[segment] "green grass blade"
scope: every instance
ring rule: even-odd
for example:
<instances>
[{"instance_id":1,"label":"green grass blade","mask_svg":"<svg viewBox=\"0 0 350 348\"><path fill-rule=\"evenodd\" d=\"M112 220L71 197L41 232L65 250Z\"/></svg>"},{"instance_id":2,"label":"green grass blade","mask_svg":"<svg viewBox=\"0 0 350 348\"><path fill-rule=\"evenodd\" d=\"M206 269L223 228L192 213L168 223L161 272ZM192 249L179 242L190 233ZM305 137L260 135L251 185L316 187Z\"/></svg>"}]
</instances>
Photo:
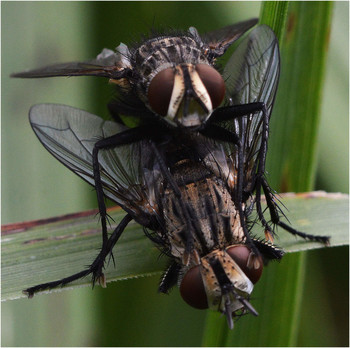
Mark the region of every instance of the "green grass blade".
<instances>
[{"instance_id":1,"label":"green grass blade","mask_svg":"<svg viewBox=\"0 0 350 348\"><path fill-rule=\"evenodd\" d=\"M269 146L267 169L269 174L268 179L272 187L284 191L295 191L310 190L314 181L315 167L315 150L317 135L323 76L332 7L330 3L316 3L294 2L288 6L288 2L263 2L260 21L271 26L279 39L280 43L282 67L280 84L275 107L270 124L271 134ZM214 321L210 312L203 344L244 346L295 345L298 337L298 318L300 311L304 280L305 254L286 256L279 266L271 265L266 269L253 295L264 303L256 304L262 318L257 325L255 318L244 318L239 329L232 332L226 331L217 342L209 336L213 329L209 327ZM319 230L324 229L320 225Z\"/></svg>"},{"instance_id":2,"label":"green grass blade","mask_svg":"<svg viewBox=\"0 0 350 348\"><path fill-rule=\"evenodd\" d=\"M100 223L96 217L97 211L93 210L84 213L67 215L63 217L17 224L4 225L2 231L2 300L19 298L25 296L20 292L26 288L41 283L57 280L82 270L94 261L102 242ZM143 233L142 227L135 222L131 222L113 250L115 256L116 268L111 260L105 272L107 281L146 276L163 270L165 266L165 258L159 259L159 252L150 242ZM121 208L113 208L108 211L114 221L110 228L116 227L126 213ZM91 284L91 277L88 276L75 282L72 287Z\"/></svg>"},{"instance_id":3,"label":"green grass blade","mask_svg":"<svg viewBox=\"0 0 350 348\"><path fill-rule=\"evenodd\" d=\"M316 148L321 102L322 86L332 10L332 5L328 3L319 3L294 2L290 4L287 27L281 49L282 69L280 88L278 98L271 123L271 128L277 136L271 138L267 167L270 174L269 179L273 186L283 191L301 191L313 189L316 164ZM307 259L305 255L301 254L293 256L294 260L288 260L291 264L281 276L285 278L284 282L277 278L274 285L274 292L269 296L278 296L281 302L285 304L279 314L277 306L267 308L276 319L280 316L279 324L275 341L280 345L294 346L297 342L300 326L301 302L305 281L304 271Z\"/></svg>"},{"instance_id":4,"label":"green grass blade","mask_svg":"<svg viewBox=\"0 0 350 348\"><path fill-rule=\"evenodd\" d=\"M316 147L322 97L322 87L330 29L332 9L332 4L328 2L292 2L289 8L287 27L284 38L281 44L281 78L275 107L272 116L270 125L271 133L267 163L270 184L282 192L311 190L314 184L316 160Z\"/></svg>"},{"instance_id":5,"label":"green grass blade","mask_svg":"<svg viewBox=\"0 0 350 348\"><path fill-rule=\"evenodd\" d=\"M284 34L287 17L289 2L287 1L266 1L261 8L260 20L259 23L262 24L266 24L273 28L276 36L281 42Z\"/></svg>"},{"instance_id":6,"label":"green grass blade","mask_svg":"<svg viewBox=\"0 0 350 348\"><path fill-rule=\"evenodd\" d=\"M2 231L2 300L13 299L24 297L21 291L30 286L63 278L81 270L93 261L101 244L101 230L95 211L88 212L49 219L16 224L4 225ZM321 192L302 194L288 194L283 196L283 202L290 210L289 218L295 228L301 229L308 233L326 234L331 232L323 228L327 223L332 230L332 246L348 244L347 224L348 208L348 196L339 194L328 194ZM107 281L112 281L149 275L160 272L164 269L166 258L159 258L159 252L145 236L141 226L131 221L114 250L116 268L111 261L105 272ZM295 238L287 233L281 233L278 244L284 247L287 252L295 252L323 247L318 243L306 242ZM108 211L113 221L112 229L118 224L126 213L119 208L113 208ZM83 285L92 285L90 276L75 282L68 287L75 287ZM258 234L259 230L253 232Z\"/></svg>"}]
</instances>

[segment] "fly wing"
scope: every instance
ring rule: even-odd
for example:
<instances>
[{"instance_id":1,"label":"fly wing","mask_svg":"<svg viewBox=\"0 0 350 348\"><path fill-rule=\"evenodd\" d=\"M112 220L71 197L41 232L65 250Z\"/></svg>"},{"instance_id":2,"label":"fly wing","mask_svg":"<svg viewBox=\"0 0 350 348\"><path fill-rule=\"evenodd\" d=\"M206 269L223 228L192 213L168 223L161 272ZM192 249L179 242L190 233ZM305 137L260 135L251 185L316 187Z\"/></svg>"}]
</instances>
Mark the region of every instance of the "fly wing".
<instances>
[{"instance_id":1,"label":"fly wing","mask_svg":"<svg viewBox=\"0 0 350 348\"><path fill-rule=\"evenodd\" d=\"M99 117L84 111L64 105L48 104L40 104L32 107L29 114L31 126L41 142L48 151L63 164L90 184L94 186L94 181L92 159L92 153L95 143L100 139L115 135L129 128L111 121L105 121ZM105 195L131 213L140 217L148 218L153 205L150 191L145 186L142 161L144 144L140 141L132 144L99 151L99 160L102 184Z\"/></svg>"},{"instance_id":2,"label":"fly wing","mask_svg":"<svg viewBox=\"0 0 350 348\"><path fill-rule=\"evenodd\" d=\"M261 25L256 28L245 38L234 52L225 67L223 75L226 84L227 94L227 103L234 105L245 104L255 102L261 102L265 103L268 119L270 117L276 94L278 84L280 68L280 63L278 41L272 29L265 25ZM261 112L223 122L220 125L236 133L242 141L244 160L245 186L250 184L253 179L257 164L257 158L261 144L262 136L263 116ZM226 148L225 152L229 154L236 170L238 161L235 146L226 144Z\"/></svg>"},{"instance_id":3,"label":"fly wing","mask_svg":"<svg viewBox=\"0 0 350 348\"><path fill-rule=\"evenodd\" d=\"M213 52L215 56L219 56L223 55L229 46L238 39L248 30L256 24L257 24L258 20L257 18L247 20L210 32L201 35L202 40L206 43Z\"/></svg>"},{"instance_id":4,"label":"fly wing","mask_svg":"<svg viewBox=\"0 0 350 348\"><path fill-rule=\"evenodd\" d=\"M61 76L95 76L104 77L112 79L119 79L125 76L128 70L128 48L122 44L118 47L116 52L105 48L97 57L97 58L87 62L71 62L52 65L32 70L12 74L11 77L28 78L37 78Z\"/></svg>"}]
</instances>

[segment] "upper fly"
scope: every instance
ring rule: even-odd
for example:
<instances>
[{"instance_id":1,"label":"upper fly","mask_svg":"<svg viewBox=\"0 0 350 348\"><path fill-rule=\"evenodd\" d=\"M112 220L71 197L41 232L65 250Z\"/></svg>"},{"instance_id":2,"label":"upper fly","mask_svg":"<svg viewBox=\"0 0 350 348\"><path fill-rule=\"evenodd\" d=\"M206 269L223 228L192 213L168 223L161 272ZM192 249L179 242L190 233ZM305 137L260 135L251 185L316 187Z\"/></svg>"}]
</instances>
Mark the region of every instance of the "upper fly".
<instances>
[{"instance_id":1,"label":"upper fly","mask_svg":"<svg viewBox=\"0 0 350 348\"><path fill-rule=\"evenodd\" d=\"M223 103L225 96L225 83L216 66L216 59L224 54L228 47L253 26L257 23L257 19L251 19L204 35L199 35L198 31L192 26L187 32L175 32L166 36L155 36L129 49L123 42L117 47L115 52L106 48L94 60L83 62L58 64L35 70L14 74L13 77L41 77L89 75L106 77L117 86L117 99L109 105L114 113L134 116L136 110L141 123L150 118L156 119L161 118L174 127L197 127L203 125L210 117L213 111Z\"/></svg>"}]
</instances>

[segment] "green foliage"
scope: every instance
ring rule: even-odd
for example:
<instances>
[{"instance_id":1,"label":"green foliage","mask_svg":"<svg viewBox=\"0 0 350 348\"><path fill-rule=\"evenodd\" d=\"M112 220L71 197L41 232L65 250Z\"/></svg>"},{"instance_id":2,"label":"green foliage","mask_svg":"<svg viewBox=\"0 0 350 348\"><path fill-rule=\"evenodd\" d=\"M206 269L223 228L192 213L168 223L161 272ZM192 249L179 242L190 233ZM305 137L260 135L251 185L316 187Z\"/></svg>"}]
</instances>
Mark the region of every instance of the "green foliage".
<instances>
[{"instance_id":1,"label":"green foliage","mask_svg":"<svg viewBox=\"0 0 350 348\"><path fill-rule=\"evenodd\" d=\"M101 242L101 236L100 225L95 217L98 211L95 210L51 219L34 221L20 224L11 224L3 226L2 235L2 273L3 277L2 286L2 301L24 297L21 291L27 287L63 278L75 272L79 272L87 262L91 263L96 255L96 251ZM327 223L333 227L332 241L331 246L347 245L348 241L348 195L334 194L327 194L323 192L316 192L306 194L290 194L282 196L284 202L292 211L288 216L294 223L295 228L301 229L308 233L326 235L328 231L321 228ZM107 282L149 276L156 274L159 276L161 272L166 266L166 257L159 258L159 250L153 246L143 233L143 227L132 221L128 226L114 249L116 257L116 268L111 260L105 272ZM302 241L284 232L279 239L279 244L288 253L317 249L324 246L319 243ZM109 210L109 215L113 222L111 228L115 228L120 222L126 213L121 209L116 207ZM91 277L84 277L65 288L73 288L78 286L91 284ZM258 227L251 232L257 235L262 234Z\"/></svg>"}]
</instances>

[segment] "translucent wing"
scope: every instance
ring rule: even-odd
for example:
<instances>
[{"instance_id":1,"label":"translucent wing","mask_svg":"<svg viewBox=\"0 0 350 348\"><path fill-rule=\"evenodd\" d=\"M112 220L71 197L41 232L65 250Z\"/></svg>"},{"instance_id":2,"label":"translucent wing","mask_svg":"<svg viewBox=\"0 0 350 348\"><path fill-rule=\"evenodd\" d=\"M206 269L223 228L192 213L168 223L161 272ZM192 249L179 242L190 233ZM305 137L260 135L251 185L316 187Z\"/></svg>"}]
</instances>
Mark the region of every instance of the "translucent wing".
<instances>
[{"instance_id":1,"label":"translucent wing","mask_svg":"<svg viewBox=\"0 0 350 348\"><path fill-rule=\"evenodd\" d=\"M270 117L278 85L280 65L278 41L273 31L267 25L261 25L251 31L234 52L225 67L223 74L227 90L227 102L232 105L245 104L255 102L264 102L266 107L268 118ZM257 156L261 145L263 120L262 112L223 122L222 126L238 134L243 144L244 166L244 173L246 173L246 185L252 180L253 173L255 169ZM231 155L236 153L234 146L228 145L225 152ZM233 155L232 159L236 166L237 160Z\"/></svg>"},{"instance_id":2,"label":"translucent wing","mask_svg":"<svg viewBox=\"0 0 350 348\"><path fill-rule=\"evenodd\" d=\"M129 128L111 121L105 121L99 117L84 111L64 105L48 104L40 104L32 107L29 114L31 124L34 131L46 149L62 163L90 184L94 185L92 158L93 145L99 140L121 132ZM146 157L143 152L148 150L144 142L137 142L132 144L118 147L113 149L99 151L99 161L104 194L133 215L148 218L152 207L152 190L146 187L143 172L143 163L141 159Z\"/></svg>"},{"instance_id":3,"label":"translucent wing","mask_svg":"<svg viewBox=\"0 0 350 348\"><path fill-rule=\"evenodd\" d=\"M243 34L257 23L258 19L254 18L248 20L237 23L233 25L227 26L223 28L201 35L202 40L209 46L211 50L213 50L215 56L219 56L223 55L229 46L235 41L240 38Z\"/></svg>"},{"instance_id":4,"label":"translucent wing","mask_svg":"<svg viewBox=\"0 0 350 348\"><path fill-rule=\"evenodd\" d=\"M71 62L51 65L37 69L12 74L11 77L30 78L38 78L60 76L98 76L113 79L119 79L125 76L128 69L128 48L122 44L118 47L116 52L105 48L97 57L97 58L87 62Z\"/></svg>"}]
</instances>

